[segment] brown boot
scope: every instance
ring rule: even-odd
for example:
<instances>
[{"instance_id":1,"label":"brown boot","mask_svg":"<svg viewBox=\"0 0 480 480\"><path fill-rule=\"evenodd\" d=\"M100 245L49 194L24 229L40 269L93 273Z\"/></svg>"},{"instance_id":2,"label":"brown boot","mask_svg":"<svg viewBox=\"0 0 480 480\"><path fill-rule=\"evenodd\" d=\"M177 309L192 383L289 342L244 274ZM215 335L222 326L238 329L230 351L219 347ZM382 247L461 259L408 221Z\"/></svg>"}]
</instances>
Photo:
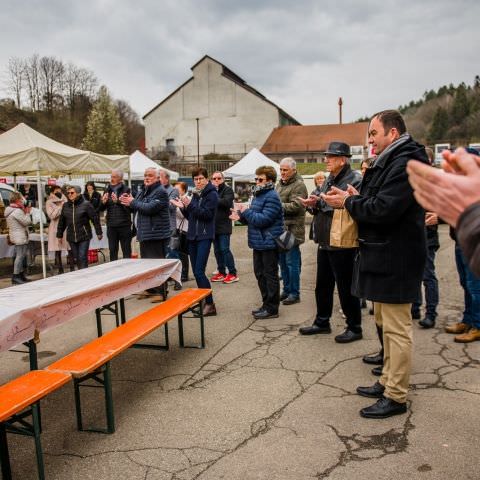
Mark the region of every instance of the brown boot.
<instances>
[{"instance_id":1,"label":"brown boot","mask_svg":"<svg viewBox=\"0 0 480 480\"><path fill-rule=\"evenodd\" d=\"M216 308L214 303L210 304L205 304L203 310L203 315L204 317L209 316L216 316L217 314Z\"/></svg>"},{"instance_id":2,"label":"brown boot","mask_svg":"<svg viewBox=\"0 0 480 480\"><path fill-rule=\"evenodd\" d=\"M460 343L469 343L478 340L480 340L480 330L474 327L473 327L465 333L458 335L454 338L454 341Z\"/></svg>"},{"instance_id":3,"label":"brown boot","mask_svg":"<svg viewBox=\"0 0 480 480\"><path fill-rule=\"evenodd\" d=\"M465 323L459 322L447 326L445 327L445 331L446 333L455 334L460 334L464 333L468 331L470 327L471 326Z\"/></svg>"},{"instance_id":4,"label":"brown boot","mask_svg":"<svg viewBox=\"0 0 480 480\"><path fill-rule=\"evenodd\" d=\"M164 302L164 298L163 295L154 295L150 297L150 302L153 303L159 303Z\"/></svg>"}]
</instances>

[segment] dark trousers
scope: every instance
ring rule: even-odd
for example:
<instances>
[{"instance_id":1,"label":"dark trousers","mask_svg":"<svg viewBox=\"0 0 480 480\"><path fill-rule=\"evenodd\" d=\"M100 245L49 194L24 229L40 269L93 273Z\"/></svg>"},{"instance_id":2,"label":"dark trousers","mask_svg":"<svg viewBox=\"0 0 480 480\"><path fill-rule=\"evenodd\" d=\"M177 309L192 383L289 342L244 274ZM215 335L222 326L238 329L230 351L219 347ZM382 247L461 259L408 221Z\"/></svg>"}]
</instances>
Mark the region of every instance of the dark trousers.
<instances>
[{"instance_id":1,"label":"dark trousers","mask_svg":"<svg viewBox=\"0 0 480 480\"><path fill-rule=\"evenodd\" d=\"M315 323L324 327L329 324L333 309L333 300L335 284L336 283L342 310L346 317L347 328L352 331L358 333L362 332L361 325L361 316L360 299L351 294L351 286L352 282L354 258L358 250L354 249L328 250L319 248L317 252L317 270L315 294L316 299L317 311Z\"/></svg>"},{"instance_id":2,"label":"dark trousers","mask_svg":"<svg viewBox=\"0 0 480 480\"><path fill-rule=\"evenodd\" d=\"M78 269L83 269L88 267L88 260L87 255L89 247L90 240L87 240L79 242L69 242L70 244L72 254L76 262Z\"/></svg>"},{"instance_id":3,"label":"dark trousers","mask_svg":"<svg viewBox=\"0 0 480 480\"><path fill-rule=\"evenodd\" d=\"M163 239L159 240L140 241L140 252L141 258L162 259L166 257L166 252L169 239ZM152 293L158 293L162 295L166 298L167 293L166 290L166 283L158 287L151 289L147 289Z\"/></svg>"},{"instance_id":4,"label":"dark trousers","mask_svg":"<svg viewBox=\"0 0 480 480\"><path fill-rule=\"evenodd\" d=\"M180 251L179 254L182 265L182 269L181 278L182 282L188 280L189 270L189 259L188 254Z\"/></svg>"},{"instance_id":5,"label":"dark trousers","mask_svg":"<svg viewBox=\"0 0 480 480\"><path fill-rule=\"evenodd\" d=\"M198 288L212 288L205 272L211 247L212 239L206 239L204 240L193 240L189 241L189 252L193 273L195 277ZM207 304L213 304L213 299L212 295L208 295L205 300Z\"/></svg>"},{"instance_id":6,"label":"dark trousers","mask_svg":"<svg viewBox=\"0 0 480 480\"><path fill-rule=\"evenodd\" d=\"M280 300L280 285L278 271L278 265L279 255L277 250L257 250L253 249L253 265L254 271L262 297L262 308L266 309L268 312L276 314L278 312Z\"/></svg>"},{"instance_id":7,"label":"dark trousers","mask_svg":"<svg viewBox=\"0 0 480 480\"><path fill-rule=\"evenodd\" d=\"M113 227L107 226L107 233L109 248L110 256L110 260L113 261L118 259L119 244L120 244L122 251L123 258L131 258L131 241L132 237L131 232L131 227L127 225L119 227Z\"/></svg>"},{"instance_id":8,"label":"dark trousers","mask_svg":"<svg viewBox=\"0 0 480 480\"><path fill-rule=\"evenodd\" d=\"M425 293L426 317L432 318L433 320L438 316L436 311L439 301L439 293L438 282L435 271L435 256L438 248L434 247L435 248L428 248L423 280L424 292ZM412 307L412 313L418 313L422 302L415 302Z\"/></svg>"},{"instance_id":9,"label":"dark trousers","mask_svg":"<svg viewBox=\"0 0 480 480\"><path fill-rule=\"evenodd\" d=\"M215 236L214 243L214 254L216 258L218 270L221 274L226 275L226 267L229 273L236 276L237 272L235 266L234 259L232 253L230 249L230 234L219 234Z\"/></svg>"}]
</instances>

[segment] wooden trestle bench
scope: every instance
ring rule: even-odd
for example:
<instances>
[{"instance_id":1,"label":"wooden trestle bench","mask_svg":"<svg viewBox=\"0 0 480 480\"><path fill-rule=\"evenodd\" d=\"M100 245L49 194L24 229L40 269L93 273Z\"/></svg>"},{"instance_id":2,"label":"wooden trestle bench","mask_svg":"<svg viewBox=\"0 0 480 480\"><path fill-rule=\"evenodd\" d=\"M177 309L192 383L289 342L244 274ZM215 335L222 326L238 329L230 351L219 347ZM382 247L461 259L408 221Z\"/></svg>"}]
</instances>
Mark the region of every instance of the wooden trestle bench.
<instances>
[{"instance_id":1,"label":"wooden trestle bench","mask_svg":"<svg viewBox=\"0 0 480 480\"><path fill-rule=\"evenodd\" d=\"M167 322L178 317L179 343L180 347L205 348L205 335L203 311L203 300L211 293L211 289L188 289L124 323L116 328L88 343L50 365L43 370L34 370L0 387L0 455L3 479L7 480L11 479L11 473L6 432L34 436L37 456L38 475L40 480L45 478L42 452L40 438L39 400L62 386L73 378L78 430L111 433L115 431L114 415L110 368L109 364L111 360L129 347L168 349L169 345ZM91 379L105 389L106 428L93 428L87 429L83 427L80 392L80 386L93 386L83 383ZM183 320L187 312L191 312L200 320L201 345L184 345ZM165 328L165 345L139 344L138 342L161 326ZM32 424L27 424L23 418L32 416ZM20 427L14 426L20 422Z\"/></svg>"}]
</instances>

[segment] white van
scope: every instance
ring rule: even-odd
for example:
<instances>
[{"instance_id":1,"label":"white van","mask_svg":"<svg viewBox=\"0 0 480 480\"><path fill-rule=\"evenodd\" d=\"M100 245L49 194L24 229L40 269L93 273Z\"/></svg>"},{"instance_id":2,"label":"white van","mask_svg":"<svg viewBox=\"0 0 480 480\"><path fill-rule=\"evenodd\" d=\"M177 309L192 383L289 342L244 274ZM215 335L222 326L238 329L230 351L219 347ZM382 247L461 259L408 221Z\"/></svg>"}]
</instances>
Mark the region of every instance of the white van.
<instances>
[{"instance_id":1,"label":"white van","mask_svg":"<svg viewBox=\"0 0 480 480\"><path fill-rule=\"evenodd\" d=\"M10 201L9 201L11 193L15 191L15 189L11 186L7 184L1 183L0 184L0 200L4 205L5 207L9 205Z\"/></svg>"}]
</instances>

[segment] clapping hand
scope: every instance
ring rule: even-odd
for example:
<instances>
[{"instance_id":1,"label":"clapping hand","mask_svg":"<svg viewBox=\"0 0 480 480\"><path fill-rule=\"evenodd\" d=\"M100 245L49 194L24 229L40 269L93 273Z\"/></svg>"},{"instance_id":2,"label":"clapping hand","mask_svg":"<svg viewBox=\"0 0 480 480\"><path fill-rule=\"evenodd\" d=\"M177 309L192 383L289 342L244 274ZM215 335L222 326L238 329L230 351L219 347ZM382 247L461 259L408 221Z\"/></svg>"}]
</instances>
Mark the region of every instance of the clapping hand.
<instances>
[{"instance_id":1,"label":"clapping hand","mask_svg":"<svg viewBox=\"0 0 480 480\"><path fill-rule=\"evenodd\" d=\"M107 193L109 192L105 192L102 196L101 200L103 204L107 203L109 194Z\"/></svg>"},{"instance_id":2,"label":"clapping hand","mask_svg":"<svg viewBox=\"0 0 480 480\"><path fill-rule=\"evenodd\" d=\"M131 204L134 199L132 195L125 193L121 195L119 200L122 205L128 206Z\"/></svg>"},{"instance_id":3,"label":"clapping hand","mask_svg":"<svg viewBox=\"0 0 480 480\"><path fill-rule=\"evenodd\" d=\"M309 207L311 208L315 207L320 198L319 196L311 194L308 198L304 198L299 196L297 196L297 200L305 207Z\"/></svg>"},{"instance_id":4,"label":"clapping hand","mask_svg":"<svg viewBox=\"0 0 480 480\"><path fill-rule=\"evenodd\" d=\"M118 195L117 197L116 193L112 192L111 197L112 201L115 203L119 202L118 201Z\"/></svg>"},{"instance_id":5,"label":"clapping hand","mask_svg":"<svg viewBox=\"0 0 480 480\"><path fill-rule=\"evenodd\" d=\"M238 221L240 220L240 216L237 210L231 209L231 213L229 217L230 219L234 221Z\"/></svg>"},{"instance_id":6,"label":"clapping hand","mask_svg":"<svg viewBox=\"0 0 480 480\"><path fill-rule=\"evenodd\" d=\"M338 187L332 186L330 190L326 194L321 192L320 196L328 205L334 208L344 208L345 199L350 196L348 192L340 189ZM355 190L354 187L348 186L350 187Z\"/></svg>"},{"instance_id":7,"label":"clapping hand","mask_svg":"<svg viewBox=\"0 0 480 480\"><path fill-rule=\"evenodd\" d=\"M170 203L175 206L179 208L184 208L184 204L180 199L176 199L172 198L171 200L170 198Z\"/></svg>"}]
</instances>

